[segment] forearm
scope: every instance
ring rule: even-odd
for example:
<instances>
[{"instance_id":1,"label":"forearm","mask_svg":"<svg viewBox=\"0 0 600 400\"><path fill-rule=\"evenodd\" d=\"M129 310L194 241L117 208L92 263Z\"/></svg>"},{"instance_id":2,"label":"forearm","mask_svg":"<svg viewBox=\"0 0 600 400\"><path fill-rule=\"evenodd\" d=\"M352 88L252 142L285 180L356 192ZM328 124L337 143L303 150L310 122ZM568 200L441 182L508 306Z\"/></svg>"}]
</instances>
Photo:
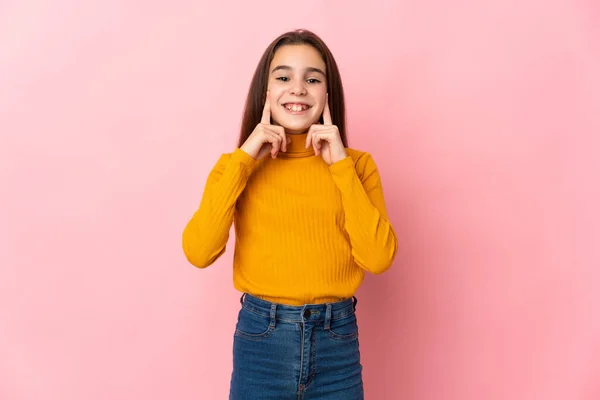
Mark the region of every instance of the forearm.
<instances>
[{"instance_id":1,"label":"forearm","mask_svg":"<svg viewBox=\"0 0 600 400\"><path fill-rule=\"evenodd\" d=\"M198 268L204 268L212 264L224 253L229 236L229 232L232 224L237 200L245 188L249 176L251 172L254 161L250 156L240 150L236 150L225 164L221 176L215 169L209 178L199 207L185 227L182 237L182 244L185 255L189 262Z\"/></svg>"},{"instance_id":2,"label":"forearm","mask_svg":"<svg viewBox=\"0 0 600 400\"><path fill-rule=\"evenodd\" d=\"M386 215L381 184L369 188L369 195L355 171L352 159L349 157L334 164L330 168L334 181L340 190L345 216L345 228L350 239L354 259L359 266L372 273L377 274L385 272L392 264L397 251L397 238L393 228Z\"/></svg>"}]
</instances>

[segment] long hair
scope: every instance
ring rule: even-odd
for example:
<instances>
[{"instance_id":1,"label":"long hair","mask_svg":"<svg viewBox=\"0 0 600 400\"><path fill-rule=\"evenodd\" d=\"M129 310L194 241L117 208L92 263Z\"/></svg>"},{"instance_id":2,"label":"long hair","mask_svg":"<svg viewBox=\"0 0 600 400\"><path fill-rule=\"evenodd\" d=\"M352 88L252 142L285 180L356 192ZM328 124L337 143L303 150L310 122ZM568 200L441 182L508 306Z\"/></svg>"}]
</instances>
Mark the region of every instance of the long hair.
<instances>
[{"instance_id":1,"label":"long hair","mask_svg":"<svg viewBox=\"0 0 600 400\"><path fill-rule=\"evenodd\" d=\"M348 147L346 132L345 105L342 82L338 67L331 52L324 42L313 32L301 29L288 32L283 34L274 40L265 50L256 68L251 82L246 100L238 143L238 147L242 146L255 128L260 122L264 105L269 76L269 66L277 50L282 46L303 44L312 46L319 52L326 66L326 75L328 100L333 124L337 126L344 146Z\"/></svg>"}]
</instances>

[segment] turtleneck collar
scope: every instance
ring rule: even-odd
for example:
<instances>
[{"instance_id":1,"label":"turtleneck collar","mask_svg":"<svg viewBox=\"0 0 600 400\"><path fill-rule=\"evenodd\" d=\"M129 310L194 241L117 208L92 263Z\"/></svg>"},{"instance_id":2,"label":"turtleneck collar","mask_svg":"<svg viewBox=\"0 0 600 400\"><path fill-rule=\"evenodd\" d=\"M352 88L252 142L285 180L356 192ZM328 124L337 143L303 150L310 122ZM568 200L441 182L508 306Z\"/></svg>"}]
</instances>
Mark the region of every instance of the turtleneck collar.
<instances>
[{"instance_id":1,"label":"turtleneck collar","mask_svg":"<svg viewBox=\"0 0 600 400\"><path fill-rule=\"evenodd\" d=\"M286 135L292 140L287 146L287 152L280 152L277 157L286 158L296 158L314 156L314 151L312 146L307 149L305 148L307 133L301 134L290 134Z\"/></svg>"}]
</instances>

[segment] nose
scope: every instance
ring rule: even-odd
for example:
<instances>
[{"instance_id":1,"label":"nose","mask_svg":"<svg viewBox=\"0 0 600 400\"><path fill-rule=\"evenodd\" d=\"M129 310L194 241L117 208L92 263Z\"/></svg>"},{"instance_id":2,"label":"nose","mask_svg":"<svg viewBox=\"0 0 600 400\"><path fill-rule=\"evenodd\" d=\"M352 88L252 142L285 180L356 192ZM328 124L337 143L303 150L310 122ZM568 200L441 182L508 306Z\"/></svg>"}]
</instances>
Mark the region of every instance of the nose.
<instances>
[{"instance_id":1,"label":"nose","mask_svg":"<svg viewBox=\"0 0 600 400\"><path fill-rule=\"evenodd\" d=\"M304 81L300 80L296 80L290 87L290 94L299 96L304 95L307 93Z\"/></svg>"}]
</instances>

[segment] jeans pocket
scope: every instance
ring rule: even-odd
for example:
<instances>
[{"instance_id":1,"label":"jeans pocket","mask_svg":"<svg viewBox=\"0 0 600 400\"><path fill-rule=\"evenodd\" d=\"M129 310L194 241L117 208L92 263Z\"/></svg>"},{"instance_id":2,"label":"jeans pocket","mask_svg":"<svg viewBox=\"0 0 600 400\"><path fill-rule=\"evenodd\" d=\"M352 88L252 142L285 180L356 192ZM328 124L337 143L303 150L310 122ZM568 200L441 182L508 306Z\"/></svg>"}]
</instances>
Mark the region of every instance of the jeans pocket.
<instances>
[{"instance_id":1,"label":"jeans pocket","mask_svg":"<svg viewBox=\"0 0 600 400\"><path fill-rule=\"evenodd\" d=\"M275 327L271 323L270 316L259 314L242 307L239 313L235 332L235 336L254 340L258 340L266 338L272 333Z\"/></svg>"},{"instance_id":2,"label":"jeans pocket","mask_svg":"<svg viewBox=\"0 0 600 400\"><path fill-rule=\"evenodd\" d=\"M356 316L353 312L347 316L336 320L331 320L330 327L327 331L329 338L339 341L347 341L356 340L358 337L358 328Z\"/></svg>"}]
</instances>

